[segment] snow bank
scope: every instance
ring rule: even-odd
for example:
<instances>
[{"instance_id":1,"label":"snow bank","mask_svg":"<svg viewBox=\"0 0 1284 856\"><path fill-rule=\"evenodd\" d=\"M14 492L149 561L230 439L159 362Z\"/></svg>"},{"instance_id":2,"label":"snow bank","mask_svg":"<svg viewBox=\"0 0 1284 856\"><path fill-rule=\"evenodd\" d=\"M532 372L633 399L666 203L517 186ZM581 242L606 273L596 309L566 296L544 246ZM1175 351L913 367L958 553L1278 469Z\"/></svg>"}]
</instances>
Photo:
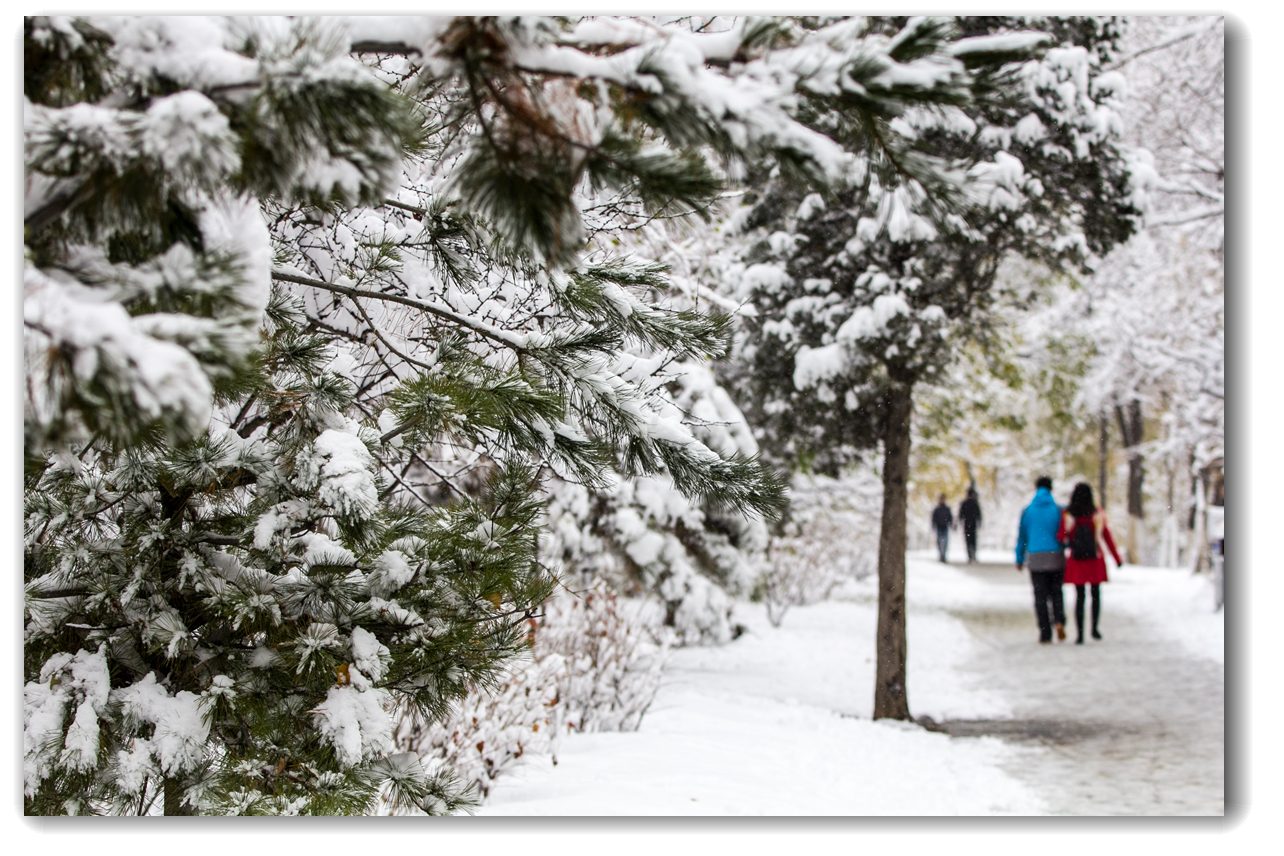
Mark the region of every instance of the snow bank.
<instances>
[{"instance_id":1,"label":"snow bank","mask_svg":"<svg viewBox=\"0 0 1284 856\"><path fill-rule=\"evenodd\" d=\"M637 733L570 734L559 749L556 769L547 760L530 763L496 786L479 815L909 815L1038 814L1046 809L1036 797L1000 768L1027 750L989 738L954 739L907 724L871 720L876 589L872 577L844 589L844 599L791 609L778 629L773 629L761 604L737 604L737 615L748 631L729 646L677 649L654 704ZM969 650L966 632L956 618L928 609L915 611L910 620L911 696L917 713L956 717L1004 715L1002 703L977 688L964 686L949 674Z\"/></svg>"},{"instance_id":2,"label":"snow bank","mask_svg":"<svg viewBox=\"0 0 1284 856\"><path fill-rule=\"evenodd\" d=\"M1108 604L1142 619L1193 655L1225 664L1225 611L1214 611L1214 592L1212 579L1206 575L1191 575L1188 570L1125 565L1122 569L1110 569L1110 583L1103 587L1103 599L1108 596Z\"/></svg>"}]
</instances>

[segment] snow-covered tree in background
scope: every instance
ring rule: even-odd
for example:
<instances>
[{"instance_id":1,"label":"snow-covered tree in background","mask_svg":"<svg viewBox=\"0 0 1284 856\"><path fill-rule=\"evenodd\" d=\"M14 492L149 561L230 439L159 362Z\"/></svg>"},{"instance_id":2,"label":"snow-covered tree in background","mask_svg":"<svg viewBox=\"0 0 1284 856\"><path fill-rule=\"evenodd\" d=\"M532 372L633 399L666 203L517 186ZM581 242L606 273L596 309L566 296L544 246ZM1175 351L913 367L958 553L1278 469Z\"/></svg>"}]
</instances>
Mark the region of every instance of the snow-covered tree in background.
<instances>
[{"instance_id":1,"label":"snow-covered tree in background","mask_svg":"<svg viewBox=\"0 0 1284 856\"><path fill-rule=\"evenodd\" d=\"M991 410L1008 425L1009 440L1038 456L1045 470L1092 481L1098 488L1098 501L1120 506L1116 519L1132 560L1166 565L1199 564L1205 540L1199 531L1210 472L1224 457L1224 20L1218 17L1139 17L1126 20L1118 57L1109 65L1128 79L1121 96L1127 121L1124 138L1135 147L1147 190L1144 229L1097 263L1089 276L1056 279L1029 311L1005 314L1018 378L1027 391ZM1049 272L1030 268L1011 271L1014 281L1046 279ZM994 457L988 467L1016 465L1019 455L1002 463Z\"/></svg>"},{"instance_id":2,"label":"snow-covered tree in background","mask_svg":"<svg viewBox=\"0 0 1284 856\"><path fill-rule=\"evenodd\" d=\"M746 163L768 160L826 187L862 174L866 154L805 121L817 103L837 117L866 96L950 102L964 85L961 62L916 24L898 38L868 38L857 21L815 30L771 18L714 28L628 19L470 18L339 19L29 18L25 26L26 595L24 776L29 813L360 813L379 802L437 814L460 806L459 788L392 744L398 710L434 719L525 651L527 622L554 587L554 572L538 559L543 481L552 476L594 489L660 477L703 511L770 514L782 504L782 484L747 453L701 439L700 383L682 384L728 347L728 317L663 304L664 270L649 259L614 253L610 232L647 218L703 211ZM901 168L927 185L938 181L935 162L906 159ZM894 135L854 130L876 152L901 146Z\"/></svg>"},{"instance_id":3,"label":"snow-covered tree in background","mask_svg":"<svg viewBox=\"0 0 1284 856\"><path fill-rule=\"evenodd\" d=\"M1128 78L1129 141L1146 152L1154 171L1144 232L1106 260L1086 288L1091 297L1080 298L1077 316L1098 337L1099 347L1085 382L1081 406L1090 411L1115 416L1127 454L1128 551L1137 560L1177 565L1182 528L1195 543L1186 545L1190 561L1197 565L1203 549L1202 512L1209 466L1224 458L1225 82L1225 21L1219 16L1161 16L1132 18L1117 66ZM1167 483L1149 487L1163 510L1158 526L1145 524L1144 460L1156 462ZM1156 544L1144 532L1159 536Z\"/></svg>"},{"instance_id":4,"label":"snow-covered tree in background","mask_svg":"<svg viewBox=\"0 0 1284 856\"><path fill-rule=\"evenodd\" d=\"M1137 150L1136 170L1146 183L1144 228L1097 263L1089 276L1056 276L1036 263L1010 264L1000 274L1018 298L991 315L1003 345L982 352L966 347L947 378L917 400L912 522L925 518L939 491L957 494L974 476L988 505L981 539L994 538L989 546L1010 548L1020 508L1036 475L1047 472L1060 483L1086 479L1113 508L1115 525L1139 561L1172 566L1199 563L1204 544L1201 509L1211 492L1210 475L1224 455L1224 23L1221 18L1155 16L1124 19L1118 55L1107 67L1124 75L1124 139Z\"/></svg>"},{"instance_id":5,"label":"snow-covered tree in background","mask_svg":"<svg viewBox=\"0 0 1284 856\"><path fill-rule=\"evenodd\" d=\"M1129 108L1128 139L1148 152L1156 175L1146 223L1147 230L1163 236L1180 236L1223 259L1225 232L1225 19L1219 16L1140 16L1129 18L1121 53L1113 67L1127 75L1125 102Z\"/></svg>"},{"instance_id":6,"label":"snow-covered tree in background","mask_svg":"<svg viewBox=\"0 0 1284 856\"><path fill-rule=\"evenodd\" d=\"M760 238L728 278L735 296L752 303L758 315L747 323L728 373L752 423L762 426L764 446L779 460L833 474L867 450L881 447L884 494L879 554L880 610L874 716L907 719L904 588L906 504L914 388L941 380L962 340L986 341L991 331L990 312L1002 294L999 265L1012 254L1035 258L1051 268L1075 268L1130 236L1137 225L1132 172L1119 142L1121 76L1104 70L1117 48L1118 22L1107 18L966 18L953 21L874 19L872 31L894 34L892 52L917 50L919 45L950 43L961 85L956 100L946 105L868 99L861 117L868 127L899 133L905 148L887 148L857 189L823 195L769 172L735 223ZM954 169L950 179L926 184L903 175L898 166L914 159L933 159ZM1006 51L1007 64L975 63L971 47L987 52ZM848 126L821 112L811 120L840 137ZM1041 59L1028 60L1031 48L1045 44ZM903 37L914 29L921 35L916 43ZM1025 30L1045 30L1042 40Z\"/></svg>"},{"instance_id":7,"label":"snow-covered tree in background","mask_svg":"<svg viewBox=\"0 0 1284 856\"><path fill-rule=\"evenodd\" d=\"M1102 487L1116 482L1111 464L1111 438L1121 438L1126 465L1121 486L1105 493L1104 502L1118 503L1128 516L1124 540L1133 561L1176 565L1179 543L1178 518L1202 497L1193 487L1206 467L1224 456L1225 341L1223 268L1213 252L1194 250L1148 231L1111 256L1079 288L1062 292L1054 305L1033 317L1027 327L1042 329L1041 340L1055 343L1064 363L1082 361L1083 372L1072 380L1077 394L1068 409L1090 445L1098 447L1098 460L1079 471L1096 475ZM1146 525L1146 495L1153 496L1162 510L1159 527ZM1167 479L1144 479L1147 469ZM1151 539L1146 532L1160 535L1162 550Z\"/></svg>"}]
</instances>

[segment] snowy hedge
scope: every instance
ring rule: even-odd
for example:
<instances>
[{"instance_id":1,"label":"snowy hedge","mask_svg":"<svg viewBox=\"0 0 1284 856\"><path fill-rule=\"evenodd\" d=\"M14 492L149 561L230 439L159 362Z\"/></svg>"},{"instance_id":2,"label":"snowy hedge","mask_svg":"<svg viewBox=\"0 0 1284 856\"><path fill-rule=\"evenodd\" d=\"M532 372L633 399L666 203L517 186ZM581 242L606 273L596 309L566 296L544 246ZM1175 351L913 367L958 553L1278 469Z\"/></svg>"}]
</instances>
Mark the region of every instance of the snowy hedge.
<instances>
[{"instance_id":1,"label":"snowy hedge","mask_svg":"<svg viewBox=\"0 0 1284 856\"><path fill-rule=\"evenodd\" d=\"M636 731L658 689L670 636L650 602L620 597L600 580L581 592L564 591L547 601L543 617L529 620L530 656L514 664L496 687L474 691L445 719L430 723L410 714L397 723L395 738L398 747L424 758L427 767L448 773L484 799L489 793L491 783L523 758L547 756L555 763L559 739L570 732Z\"/></svg>"}]
</instances>

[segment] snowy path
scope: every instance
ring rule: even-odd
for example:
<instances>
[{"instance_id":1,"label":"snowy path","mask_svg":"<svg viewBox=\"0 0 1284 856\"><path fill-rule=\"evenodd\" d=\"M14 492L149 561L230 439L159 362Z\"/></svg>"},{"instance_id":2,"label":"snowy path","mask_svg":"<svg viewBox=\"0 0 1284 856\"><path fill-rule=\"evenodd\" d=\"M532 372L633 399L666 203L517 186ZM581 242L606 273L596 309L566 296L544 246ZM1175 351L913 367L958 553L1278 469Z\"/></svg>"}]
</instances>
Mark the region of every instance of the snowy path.
<instances>
[{"instance_id":1,"label":"snowy path","mask_svg":"<svg viewBox=\"0 0 1284 856\"><path fill-rule=\"evenodd\" d=\"M737 604L736 616L749 630L728 646L676 650L660 691L639 732L568 735L560 744L557 765L536 758L497 780L481 815L804 815L1221 814L1223 803L1222 615L1212 615L1204 581L1181 572L1128 567L1104 588L1103 642L1038 646L1028 576L996 562L970 571L911 554L908 572L910 705L916 716L933 718L947 734L908 724L871 720L876 584L870 577L828 602L791 610L776 629L756 604Z\"/></svg>"},{"instance_id":2,"label":"snowy path","mask_svg":"<svg viewBox=\"0 0 1284 856\"><path fill-rule=\"evenodd\" d=\"M1008 603L954 610L982 646L966 667L979 683L998 691L1014 707L1011 719L946 722L949 734L993 734L1047 748L1008 770L1039 792L1052 814L1131 815L1221 815L1224 810L1224 668L1214 657L1200 658L1167 635L1183 628L1164 625L1185 620L1206 623L1214 616L1169 614L1150 601L1158 596L1127 584L1148 569L1124 569L1120 580L1103 586L1102 642L1086 638L1084 646L1073 645L1073 587L1066 586L1069 642L1050 646L1037 645L1028 575L1017 574L1011 564L975 565L968 572L992 586L1017 589Z\"/></svg>"}]
</instances>

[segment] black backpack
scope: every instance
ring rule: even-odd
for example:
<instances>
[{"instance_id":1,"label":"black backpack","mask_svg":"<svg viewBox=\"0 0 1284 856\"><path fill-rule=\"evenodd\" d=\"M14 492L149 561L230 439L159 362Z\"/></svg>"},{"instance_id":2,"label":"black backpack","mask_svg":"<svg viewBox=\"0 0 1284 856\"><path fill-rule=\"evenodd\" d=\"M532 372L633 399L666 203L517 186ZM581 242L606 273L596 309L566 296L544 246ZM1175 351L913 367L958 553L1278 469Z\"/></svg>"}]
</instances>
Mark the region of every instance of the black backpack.
<instances>
[{"instance_id":1,"label":"black backpack","mask_svg":"<svg viewBox=\"0 0 1284 856\"><path fill-rule=\"evenodd\" d=\"M1071 558L1078 560L1088 560L1097 558L1097 548L1093 523L1091 518L1085 518L1086 523L1082 523L1077 520L1071 534L1070 542Z\"/></svg>"}]
</instances>

